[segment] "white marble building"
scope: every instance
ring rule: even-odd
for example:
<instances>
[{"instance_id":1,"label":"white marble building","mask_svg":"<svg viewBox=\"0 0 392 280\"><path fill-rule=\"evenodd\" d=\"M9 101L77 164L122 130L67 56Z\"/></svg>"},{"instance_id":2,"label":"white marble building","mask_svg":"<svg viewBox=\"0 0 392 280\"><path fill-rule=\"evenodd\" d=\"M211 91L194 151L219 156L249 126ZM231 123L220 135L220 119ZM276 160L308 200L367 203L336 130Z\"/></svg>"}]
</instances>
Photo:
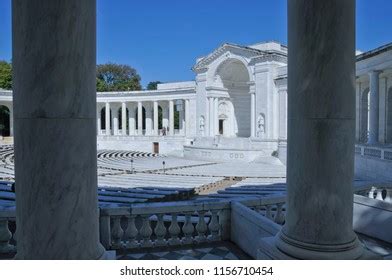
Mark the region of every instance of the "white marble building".
<instances>
[{"instance_id":1,"label":"white marble building","mask_svg":"<svg viewBox=\"0 0 392 280\"><path fill-rule=\"evenodd\" d=\"M286 163L287 125L287 47L277 42L266 42L247 46L232 44L223 44L208 55L197 59L193 69L196 76L195 81L159 84L157 90L149 91L114 92L97 92L97 119L98 149L129 149L152 152L185 154L190 157L202 159L231 160L251 160L264 157L270 162L271 155L278 156L282 162ZM374 146L386 145L392 143L392 45L389 44L357 56L356 141ZM12 117L12 92L0 91L0 105L7 106ZM9 132L13 134L13 124L11 116ZM177 110L179 118L176 124L174 115Z\"/></svg>"}]
</instances>

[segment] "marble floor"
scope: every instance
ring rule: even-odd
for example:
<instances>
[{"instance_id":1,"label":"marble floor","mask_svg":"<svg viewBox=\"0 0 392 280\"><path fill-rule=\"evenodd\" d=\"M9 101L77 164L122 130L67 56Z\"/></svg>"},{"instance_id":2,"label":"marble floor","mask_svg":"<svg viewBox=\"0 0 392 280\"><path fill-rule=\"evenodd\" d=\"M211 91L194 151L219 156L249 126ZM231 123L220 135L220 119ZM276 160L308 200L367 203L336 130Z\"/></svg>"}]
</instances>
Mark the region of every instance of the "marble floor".
<instances>
[{"instance_id":1,"label":"marble floor","mask_svg":"<svg viewBox=\"0 0 392 280\"><path fill-rule=\"evenodd\" d=\"M183 246L175 248L170 248L150 250L148 251L144 249L143 252L132 252L122 251L124 252L117 251L117 259L122 260L248 260L252 258L231 242L217 242L219 243L209 244L202 246Z\"/></svg>"}]
</instances>

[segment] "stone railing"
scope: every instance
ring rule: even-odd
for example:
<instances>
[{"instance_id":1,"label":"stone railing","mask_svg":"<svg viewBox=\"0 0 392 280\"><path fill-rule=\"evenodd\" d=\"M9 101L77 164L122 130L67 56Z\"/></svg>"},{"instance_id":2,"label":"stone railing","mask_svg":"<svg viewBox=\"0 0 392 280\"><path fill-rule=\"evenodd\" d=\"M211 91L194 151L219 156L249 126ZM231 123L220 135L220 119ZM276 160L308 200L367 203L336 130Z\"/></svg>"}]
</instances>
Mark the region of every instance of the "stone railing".
<instances>
[{"instance_id":1,"label":"stone railing","mask_svg":"<svg viewBox=\"0 0 392 280\"><path fill-rule=\"evenodd\" d=\"M355 147L355 153L360 155L378 159L387 160L392 161L392 148L387 148L371 146L357 144Z\"/></svg>"},{"instance_id":2,"label":"stone railing","mask_svg":"<svg viewBox=\"0 0 392 280\"><path fill-rule=\"evenodd\" d=\"M233 202L238 202L274 222L280 224L284 224L285 204L285 197L255 198L248 198L231 200L215 199L159 203L136 204L130 207L104 208L100 209L100 239L105 248L109 250L127 249L132 250L141 250L154 247L177 246L199 244L224 240L230 240L231 226L237 226L231 222L231 206ZM0 214L0 258L5 255L9 256L16 253L16 238L15 209L7 210L1 209Z\"/></svg>"},{"instance_id":3,"label":"stone railing","mask_svg":"<svg viewBox=\"0 0 392 280\"><path fill-rule=\"evenodd\" d=\"M356 194L370 198L390 203L392 203L392 185L391 187L387 186L371 186L373 187L369 187L362 189L358 190L354 193Z\"/></svg>"},{"instance_id":4,"label":"stone railing","mask_svg":"<svg viewBox=\"0 0 392 280\"><path fill-rule=\"evenodd\" d=\"M101 242L106 249L135 249L165 246L173 246L194 244L198 244L230 239L230 230L231 224L230 220L231 202L227 200L202 200L175 202L138 204L131 207L123 208L109 208L101 209L100 222L100 230ZM284 223L284 209L285 197L278 197L280 198L244 199L235 200L255 210L260 214L280 224Z\"/></svg>"},{"instance_id":5,"label":"stone railing","mask_svg":"<svg viewBox=\"0 0 392 280\"><path fill-rule=\"evenodd\" d=\"M16 252L16 247L10 243L16 243L15 229L12 229L12 228L11 224L15 225L15 210L11 209L12 210L6 210L2 209L1 211L0 209L0 255L3 254L11 254Z\"/></svg>"}]
</instances>

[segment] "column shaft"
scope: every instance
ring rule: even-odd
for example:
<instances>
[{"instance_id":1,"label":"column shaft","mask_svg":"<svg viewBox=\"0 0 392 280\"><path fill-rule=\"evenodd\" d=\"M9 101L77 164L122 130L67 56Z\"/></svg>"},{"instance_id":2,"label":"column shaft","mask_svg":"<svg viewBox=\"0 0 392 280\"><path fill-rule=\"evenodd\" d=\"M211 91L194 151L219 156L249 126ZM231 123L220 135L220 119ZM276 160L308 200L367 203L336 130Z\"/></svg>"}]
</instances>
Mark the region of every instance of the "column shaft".
<instances>
[{"instance_id":1,"label":"column shaft","mask_svg":"<svg viewBox=\"0 0 392 280\"><path fill-rule=\"evenodd\" d=\"M171 100L169 102L169 135L173 136L174 134L174 102L175 101Z\"/></svg>"},{"instance_id":2,"label":"column shaft","mask_svg":"<svg viewBox=\"0 0 392 280\"><path fill-rule=\"evenodd\" d=\"M146 107L146 125L146 135L151 135L152 133L152 115L152 109L150 104L149 103Z\"/></svg>"},{"instance_id":3,"label":"column shaft","mask_svg":"<svg viewBox=\"0 0 392 280\"><path fill-rule=\"evenodd\" d=\"M96 0L64 0L60 1L44 0L30 1L16 0L12 2L13 58L13 92L15 115L15 152L16 210L16 219L18 235L17 258L22 259L97 259L103 256L104 250L99 241L99 222L97 196L96 94Z\"/></svg>"},{"instance_id":4,"label":"column shaft","mask_svg":"<svg viewBox=\"0 0 392 280\"><path fill-rule=\"evenodd\" d=\"M186 99L185 102L185 116L184 120L185 124L184 130L185 128L184 135L187 136L189 135L189 124L190 120L189 111L189 99Z\"/></svg>"},{"instance_id":5,"label":"column shaft","mask_svg":"<svg viewBox=\"0 0 392 280\"><path fill-rule=\"evenodd\" d=\"M97 107L97 135L101 135L101 128L102 130L101 125L101 107Z\"/></svg>"},{"instance_id":6,"label":"column shaft","mask_svg":"<svg viewBox=\"0 0 392 280\"><path fill-rule=\"evenodd\" d=\"M122 117L121 121L123 122L121 122L122 128L122 134L123 136L127 135L127 126L126 109L126 103L124 102L122 102Z\"/></svg>"},{"instance_id":7,"label":"column shaft","mask_svg":"<svg viewBox=\"0 0 392 280\"><path fill-rule=\"evenodd\" d=\"M206 113L205 124L204 135L202 136L210 136L210 112L209 99L207 96L206 101Z\"/></svg>"},{"instance_id":8,"label":"column shaft","mask_svg":"<svg viewBox=\"0 0 392 280\"><path fill-rule=\"evenodd\" d=\"M288 129L287 206L286 222L277 239L277 245L280 250L293 257L303 259L356 259L362 254L362 248L352 228L353 208L353 197L355 120L355 0L332 0L328 1L310 0L288 0L288 7L288 57L289 125Z\"/></svg>"},{"instance_id":9,"label":"column shaft","mask_svg":"<svg viewBox=\"0 0 392 280\"><path fill-rule=\"evenodd\" d=\"M215 98L211 97L209 99L209 104L210 114L209 112L210 120L209 124L210 122L209 128L210 126L209 134L212 138L214 135L214 126L215 122L214 105L214 99Z\"/></svg>"},{"instance_id":10,"label":"column shaft","mask_svg":"<svg viewBox=\"0 0 392 280\"><path fill-rule=\"evenodd\" d=\"M370 85L370 95L369 99L370 103L369 105L370 110L369 115L369 131L368 144L377 144L378 142L379 130L379 72L375 71L373 71L369 73Z\"/></svg>"},{"instance_id":11,"label":"column shaft","mask_svg":"<svg viewBox=\"0 0 392 280\"><path fill-rule=\"evenodd\" d=\"M219 114L218 110L219 104L219 100L218 98L214 98L214 135L219 135Z\"/></svg>"},{"instance_id":12,"label":"column shaft","mask_svg":"<svg viewBox=\"0 0 392 280\"><path fill-rule=\"evenodd\" d=\"M110 135L111 134L110 121L110 114L111 110L110 107L110 103L108 102L106 102L105 107L105 127L106 135Z\"/></svg>"},{"instance_id":13,"label":"column shaft","mask_svg":"<svg viewBox=\"0 0 392 280\"><path fill-rule=\"evenodd\" d=\"M158 120L158 102L156 101L155 100L153 104L154 118L153 124L154 126L154 135L158 135L159 130L158 123L159 125Z\"/></svg>"},{"instance_id":14,"label":"column shaft","mask_svg":"<svg viewBox=\"0 0 392 280\"><path fill-rule=\"evenodd\" d=\"M255 92L252 92L250 93L251 97L251 111L250 109L251 115L251 137L256 137L256 113L255 96Z\"/></svg>"},{"instance_id":15,"label":"column shaft","mask_svg":"<svg viewBox=\"0 0 392 280\"><path fill-rule=\"evenodd\" d=\"M114 107L112 112L112 119L113 131L113 135L118 135L119 128L118 113L119 108L118 107Z\"/></svg>"},{"instance_id":16,"label":"column shaft","mask_svg":"<svg viewBox=\"0 0 392 280\"><path fill-rule=\"evenodd\" d=\"M137 129L138 131L138 135L143 135L143 109L142 102L139 101L138 104L138 109L137 113L138 125Z\"/></svg>"},{"instance_id":17,"label":"column shaft","mask_svg":"<svg viewBox=\"0 0 392 280\"><path fill-rule=\"evenodd\" d=\"M128 108L129 113L129 117L128 121L129 125L129 135L135 135L135 106L133 105Z\"/></svg>"}]
</instances>

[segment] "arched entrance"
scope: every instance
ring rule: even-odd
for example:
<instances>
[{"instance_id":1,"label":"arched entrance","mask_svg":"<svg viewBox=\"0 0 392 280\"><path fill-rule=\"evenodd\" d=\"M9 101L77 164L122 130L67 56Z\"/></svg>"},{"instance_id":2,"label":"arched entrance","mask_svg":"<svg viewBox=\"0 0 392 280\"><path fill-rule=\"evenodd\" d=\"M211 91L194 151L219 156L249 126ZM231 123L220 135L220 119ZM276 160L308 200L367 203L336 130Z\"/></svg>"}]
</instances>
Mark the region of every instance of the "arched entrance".
<instances>
[{"instance_id":1,"label":"arched entrance","mask_svg":"<svg viewBox=\"0 0 392 280\"><path fill-rule=\"evenodd\" d=\"M8 107L4 105L0 105L0 135L4 137L6 137L10 136L10 111Z\"/></svg>"},{"instance_id":2,"label":"arched entrance","mask_svg":"<svg viewBox=\"0 0 392 280\"><path fill-rule=\"evenodd\" d=\"M249 91L249 83L250 79L248 71L244 63L236 59L228 59L221 63L221 64L217 69L215 76L215 83L219 86L221 86L227 90L229 99L225 102L226 110L231 112L225 116L227 116L226 120L222 119L222 127L225 135L241 137L251 137L251 97ZM225 133L225 121L227 122L226 127L228 131Z\"/></svg>"}]
</instances>

